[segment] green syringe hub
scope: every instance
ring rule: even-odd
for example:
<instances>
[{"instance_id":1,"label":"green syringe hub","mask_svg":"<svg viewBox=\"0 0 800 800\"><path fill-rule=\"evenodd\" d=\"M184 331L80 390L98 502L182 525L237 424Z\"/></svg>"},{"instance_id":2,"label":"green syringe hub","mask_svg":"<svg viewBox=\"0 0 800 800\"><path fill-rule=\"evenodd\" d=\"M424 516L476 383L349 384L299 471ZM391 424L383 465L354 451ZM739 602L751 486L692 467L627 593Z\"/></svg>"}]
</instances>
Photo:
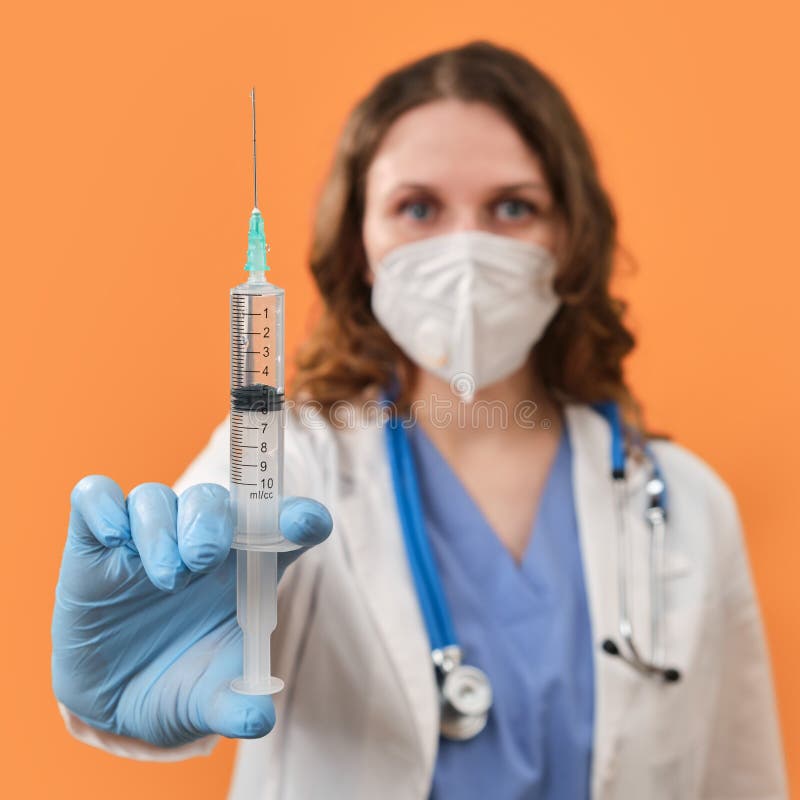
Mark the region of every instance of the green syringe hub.
<instances>
[{"instance_id":1,"label":"green syringe hub","mask_svg":"<svg viewBox=\"0 0 800 800\"><path fill-rule=\"evenodd\" d=\"M250 271L266 271L270 269L267 263L267 254L269 247L266 242L264 231L264 221L260 211L256 206L251 213L249 225L247 262L245 266L245 270Z\"/></svg>"}]
</instances>

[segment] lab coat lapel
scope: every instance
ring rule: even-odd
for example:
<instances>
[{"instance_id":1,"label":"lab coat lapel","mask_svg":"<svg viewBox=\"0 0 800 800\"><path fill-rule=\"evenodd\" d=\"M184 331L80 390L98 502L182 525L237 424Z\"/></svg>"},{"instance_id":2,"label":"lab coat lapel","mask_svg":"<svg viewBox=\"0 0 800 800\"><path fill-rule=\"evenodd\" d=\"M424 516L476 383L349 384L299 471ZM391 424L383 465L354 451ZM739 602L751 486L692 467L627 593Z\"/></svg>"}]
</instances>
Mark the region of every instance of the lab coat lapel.
<instances>
[{"instance_id":1,"label":"lab coat lapel","mask_svg":"<svg viewBox=\"0 0 800 800\"><path fill-rule=\"evenodd\" d=\"M402 531L400 525L382 427L372 423L346 434L349 468L343 470L345 480L353 480L350 490L344 487L337 501L337 513L348 550L352 553L352 568L374 622L379 642L386 650L395 670L395 677L414 722L414 738L420 749L420 762L428 775L432 774L439 736L439 701L428 637L407 559Z\"/></svg>"},{"instance_id":2,"label":"lab coat lapel","mask_svg":"<svg viewBox=\"0 0 800 800\"><path fill-rule=\"evenodd\" d=\"M610 429L605 419L588 405L568 404L565 408L567 423L573 446L573 485L592 630L595 659L595 712L592 797L597 800L606 796L606 788L617 767L620 742L626 711L631 707L642 684L642 678L619 658L605 654L600 644L609 636L619 643L617 591L617 529L610 473ZM648 610L640 600L644 597L641 571L633 571L631 591L638 607L634 623L637 639L644 630L640 620ZM646 478L645 466L633 464L628 460L629 497L639 491ZM643 532L633 516L626 512L629 535L632 539Z\"/></svg>"}]
</instances>

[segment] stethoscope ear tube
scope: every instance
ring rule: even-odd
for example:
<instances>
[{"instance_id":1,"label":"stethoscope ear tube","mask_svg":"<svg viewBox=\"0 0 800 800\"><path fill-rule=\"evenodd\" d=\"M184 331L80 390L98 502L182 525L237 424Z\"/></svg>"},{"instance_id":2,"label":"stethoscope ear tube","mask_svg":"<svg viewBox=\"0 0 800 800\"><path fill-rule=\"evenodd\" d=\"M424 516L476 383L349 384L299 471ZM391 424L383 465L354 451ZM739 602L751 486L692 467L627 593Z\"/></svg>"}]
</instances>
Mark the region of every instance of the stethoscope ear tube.
<instances>
[{"instance_id":1,"label":"stethoscope ear tube","mask_svg":"<svg viewBox=\"0 0 800 800\"><path fill-rule=\"evenodd\" d=\"M662 677L665 682L676 682L680 679L681 675L678 669L657 667L641 660L637 660L628 656L621 652L615 642L612 639L608 638L602 641L602 649L610 655L618 656L635 669L648 677L655 675Z\"/></svg>"},{"instance_id":2,"label":"stethoscope ear tube","mask_svg":"<svg viewBox=\"0 0 800 800\"><path fill-rule=\"evenodd\" d=\"M646 444L643 448L651 465L652 473L646 488L649 500L645 515L650 527L650 570L649 575L651 610L651 631L652 653L650 659L644 659L635 643L628 605L628 582L630 554L625 521L625 500L627 493L624 443L619 409L614 402L594 404L594 408L608 420L611 431L612 488L616 515L618 551L618 577L619 633L628 650L627 654L610 638L603 639L601 646L605 653L619 657L642 675L649 677L660 677L666 682L672 683L680 680L681 672L673 667L659 666L663 661L663 624L664 614L663 589L666 506L666 484L652 449Z\"/></svg>"}]
</instances>

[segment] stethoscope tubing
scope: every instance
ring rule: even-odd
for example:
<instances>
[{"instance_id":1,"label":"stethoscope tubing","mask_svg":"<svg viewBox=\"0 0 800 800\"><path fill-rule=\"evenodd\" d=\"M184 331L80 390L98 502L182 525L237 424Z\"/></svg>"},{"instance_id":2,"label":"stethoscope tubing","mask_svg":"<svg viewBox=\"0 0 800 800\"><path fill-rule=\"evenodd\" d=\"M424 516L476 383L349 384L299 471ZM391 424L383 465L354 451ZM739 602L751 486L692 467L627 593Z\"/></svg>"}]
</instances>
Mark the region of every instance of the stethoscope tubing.
<instances>
[{"instance_id":1,"label":"stethoscope tubing","mask_svg":"<svg viewBox=\"0 0 800 800\"><path fill-rule=\"evenodd\" d=\"M392 420L386 425L389 459L394 484L398 489L398 508L409 554L409 563L427 626L432 649L439 650L457 643L452 621L427 537L425 532L421 501L410 446L401 420Z\"/></svg>"}]
</instances>

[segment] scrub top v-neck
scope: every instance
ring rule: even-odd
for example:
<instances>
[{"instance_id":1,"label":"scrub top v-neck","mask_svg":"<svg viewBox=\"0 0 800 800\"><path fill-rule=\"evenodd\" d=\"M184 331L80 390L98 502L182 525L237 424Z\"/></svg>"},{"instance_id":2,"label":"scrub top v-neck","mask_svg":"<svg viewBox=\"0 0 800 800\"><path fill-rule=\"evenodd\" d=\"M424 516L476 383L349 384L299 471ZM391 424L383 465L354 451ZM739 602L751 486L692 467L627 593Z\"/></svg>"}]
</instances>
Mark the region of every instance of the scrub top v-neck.
<instances>
[{"instance_id":1,"label":"scrub top v-neck","mask_svg":"<svg viewBox=\"0 0 800 800\"><path fill-rule=\"evenodd\" d=\"M467 800L490 797L532 800L589 798L594 712L594 669L589 615L573 494L571 445L566 424L540 498L532 533L521 563L517 563L435 445L417 423L407 430L417 474L425 526L464 660L487 672L493 687L493 704L485 729L473 739L461 742L440 738L429 800Z\"/></svg>"}]
</instances>

